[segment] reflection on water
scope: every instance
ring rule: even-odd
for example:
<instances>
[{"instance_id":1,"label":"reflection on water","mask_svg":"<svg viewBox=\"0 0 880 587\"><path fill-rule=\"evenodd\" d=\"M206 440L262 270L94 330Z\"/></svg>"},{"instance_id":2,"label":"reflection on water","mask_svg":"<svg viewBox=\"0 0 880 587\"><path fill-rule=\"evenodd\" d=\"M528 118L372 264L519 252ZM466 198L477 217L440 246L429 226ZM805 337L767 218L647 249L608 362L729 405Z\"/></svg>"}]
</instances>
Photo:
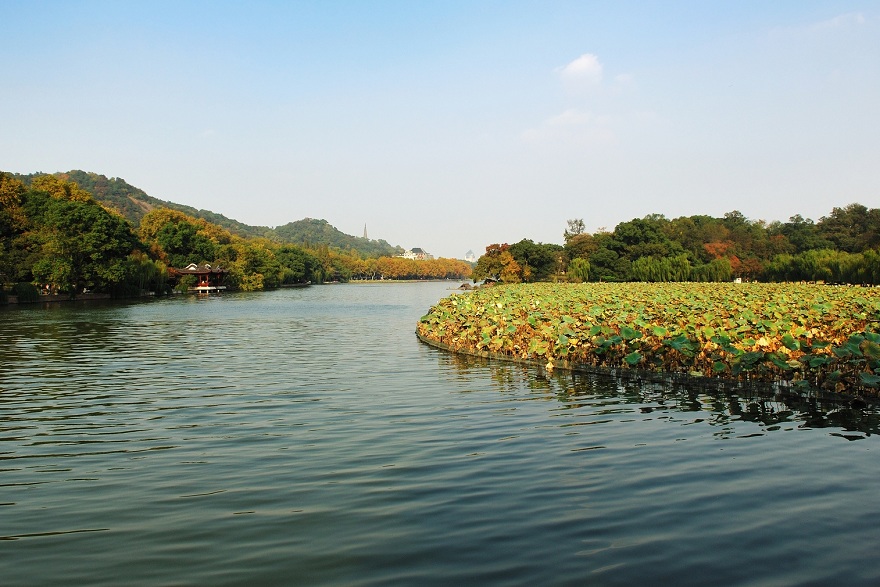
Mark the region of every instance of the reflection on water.
<instances>
[{"instance_id":1,"label":"reflection on water","mask_svg":"<svg viewBox=\"0 0 880 587\"><path fill-rule=\"evenodd\" d=\"M538 367L494 361L465 355L448 355L442 359L453 365L463 381L478 374L485 375L499 393L514 392L523 388L555 398L563 409L599 408L606 403L613 412L635 404L641 413L661 413L673 417L676 422L706 423L711 426L730 427L731 422L740 421L762 424L762 433L783 430L818 428L840 429L833 435L850 440L864 439L880 430L880 416L876 405L863 405L831 397L804 397L776 392L771 389L751 388L744 384L733 390L696 382L684 383L681 379L662 382L622 378L606 374L559 372L550 374ZM692 413L693 419L689 420L681 413Z\"/></svg>"},{"instance_id":2,"label":"reflection on water","mask_svg":"<svg viewBox=\"0 0 880 587\"><path fill-rule=\"evenodd\" d=\"M880 538L880 505L877 500L877 411L735 390L717 391L681 382L642 382L599 375L547 373L535 368L451 355L417 342L414 323L446 290L445 283L326 286L266 293L0 311L0 572L3 585L213 584L432 585L460 584L830 584L871 585L880 582L874 549Z\"/></svg>"}]
</instances>

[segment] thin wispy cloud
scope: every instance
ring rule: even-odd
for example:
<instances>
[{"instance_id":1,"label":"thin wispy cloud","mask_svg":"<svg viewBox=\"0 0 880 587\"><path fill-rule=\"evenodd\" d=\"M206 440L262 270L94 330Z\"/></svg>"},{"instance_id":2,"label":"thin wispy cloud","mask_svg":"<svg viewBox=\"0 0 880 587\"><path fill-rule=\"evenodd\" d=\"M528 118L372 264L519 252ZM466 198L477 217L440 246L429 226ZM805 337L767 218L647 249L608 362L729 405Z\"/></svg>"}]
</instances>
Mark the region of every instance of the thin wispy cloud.
<instances>
[{"instance_id":1,"label":"thin wispy cloud","mask_svg":"<svg viewBox=\"0 0 880 587\"><path fill-rule=\"evenodd\" d=\"M793 35L797 36L804 35L810 36L814 35L855 30L863 26L869 22L867 18L862 12L851 12L838 15L832 18L816 22L809 23L796 26L780 27L772 30L770 34L784 36Z\"/></svg>"},{"instance_id":2,"label":"thin wispy cloud","mask_svg":"<svg viewBox=\"0 0 880 587\"><path fill-rule=\"evenodd\" d=\"M571 84L593 84L597 85L602 82L603 72L603 67L596 55L590 53L586 53L564 66L557 68L556 71L564 82Z\"/></svg>"},{"instance_id":3,"label":"thin wispy cloud","mask_svg":"<svg viewBox=\"0 0 880 587\"><path fill-rule=\"evenodd\" d=\"M572 108L547 119L537 127L529 129L522 133L521 137L525 142L532 143L559 142L596 145L614 143L617 139L611 127L611 118L606 116L598 116L591 112L574 108Z\"/></svg>"},{"instance_id":4,"label":"thin wispy cloud","mask_svg":"<svg viewBox=\"0 0 880 587\"><path fill-rule=\"evenodd\" d=\"M806 29L810 31L818 31L834 29L840 29L860 26L866 24L866 17L861 13L846 13L827 20L812 24Z\"/></svg>"},{"instance_id":5,"label":"thin wispy cloud","mask_svg":"<svg viewBox=\"0 0 880 587\"><path fill-rule=\"evenodd\" d=\"M605 68L596 54L586 53L563 66L558 67L554 70L566 89L575 94L592 94L597 91L603 90L609 90L613 92L635 88L635 79L633 75L628 73L620 73L612 77L610 85L605 82Z\"/></svg>"},{"instance_id":6,"label":"thin wispy cloud","mask_svg":"<svg viewBox=\"0 0 880 587\"><path fill-rule=\"evenodd\" d=\"M568 109L562 113L547 120L546 124L550 126L574 126L588 124L596 119L592 113L583 111L576 109Z\"/></svg>"},{"instance_id":7,"label":"thin wispy cloud","mask_svg":"<svg viewBox=\"0 0 880 587\"><path fill-rule=\"evenodd\" d=\"M616 143L618 139L613 127L614 123L612 117L604 113L597 114L594 110L597 99L608 106L606 98L615 96L621 91L634 86L634 77L630 74L618 74L613 77L610 84L604 83L604 67L596 54L586 52L563 66L558 67L554 70L566 90L568 107L560 113L544 119L540 124L521 133L521 139L528 143L556 143L582 146L587 145L606 145Z\"/></svg>"}]
</instances>

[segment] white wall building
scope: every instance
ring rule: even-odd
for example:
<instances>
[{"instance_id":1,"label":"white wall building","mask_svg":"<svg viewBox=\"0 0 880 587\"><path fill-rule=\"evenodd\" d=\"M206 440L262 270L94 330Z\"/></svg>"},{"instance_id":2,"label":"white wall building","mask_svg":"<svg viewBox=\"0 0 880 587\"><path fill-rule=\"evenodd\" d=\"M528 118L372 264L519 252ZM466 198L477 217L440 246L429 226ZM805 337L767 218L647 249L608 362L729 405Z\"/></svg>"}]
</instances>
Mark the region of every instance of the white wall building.
<instances>
[{"instance_id":1,"label":"white wall building","mask_svg":"<svg viewBox=\"0 0 880 587\"><path fill-rule=\"evenodd\" d=\"M407 251L398 257L410 259L423 260L430 260L435 258L430 254L420 248L414 248L409 251Z\"/></svg>"}]
</instances>

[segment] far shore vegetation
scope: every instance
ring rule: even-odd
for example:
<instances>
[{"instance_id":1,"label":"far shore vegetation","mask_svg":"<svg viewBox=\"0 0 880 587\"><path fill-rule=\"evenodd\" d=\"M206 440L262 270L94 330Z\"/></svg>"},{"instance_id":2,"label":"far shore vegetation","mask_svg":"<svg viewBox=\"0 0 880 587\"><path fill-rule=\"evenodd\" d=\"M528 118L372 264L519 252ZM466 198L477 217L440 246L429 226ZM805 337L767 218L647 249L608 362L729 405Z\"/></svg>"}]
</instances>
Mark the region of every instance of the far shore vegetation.
<instances>
[{"instance_id":1,"label":"far shore vegetation","mask_svg":"<svg viewBox=\"0 0 880 587\"><path fill-rule=\"evenodd\" d=\"M563 233L565 245L536 243L527 238L513 244L491 244L478 260L473 276L476 281L488 278L506 283L550 281L675 282L724 282L734 280L775 282L804 281L880 285L880 210L855 203L844 207L836 207L818 221L796 215L786 222L750 220L735 210L719 218L701 215L671 219L655 214L621 223L612 230L601 230L593 234L587 233L583 219L572 219Z\"/></svg>"},{"instance_id":2,"label":"far shore vegetation","mask_svg":"<svg viewBox=\"0 0 880 587\"><path fill-rule=\"evenodd\" d=\"M694 216L669 219L656 214L618 224L614 229L587 234L583 219L569 219L563 245L536 243L528 238L513 244L491 244L477 262L473 278L497 286L442 300L418 323L417 332L422 341L456 352L540 363L549 368L622 369L685 374L695 377L782 383L792 387L877 396L880 380L880 276L880 210L852 204L834 210L817 222L796 214L786 222L751 221L735 210L720 217Z\"/></svg>"},{"instance_id":3,"label":"far shore vegetation","mask_svg":"<svg viewBox=\"0 0 880 587\"><path fill-rule=\"evenodd\" d=\"M304 219L258 236L242 235L242 226L220 217L239 234L210 221L161 204L131 191L117 193L121 184L100 176L90 184L93 174L78 178L86 186L116 187L115 199L100 200L65 174L21 176L0 172L0 304L14 296L21 302L38 301L45 292L74 298L86 292L121 297L167 294L175 288L184 290L191 284L185 279L176 280L170 268L207 264L227 270L224 285L232 290L255 291L297 284L366 279L465 279L471 276L472 264L452 259L417 260L392 256L403 251L384 242L346 236L322 220ZM122 213L133 208L139 212L131 219ZM124 211L114 206L117 201L130 204ZM343 243L349 248L333 247L332 242Z\"/></svg>"}]
</instances>

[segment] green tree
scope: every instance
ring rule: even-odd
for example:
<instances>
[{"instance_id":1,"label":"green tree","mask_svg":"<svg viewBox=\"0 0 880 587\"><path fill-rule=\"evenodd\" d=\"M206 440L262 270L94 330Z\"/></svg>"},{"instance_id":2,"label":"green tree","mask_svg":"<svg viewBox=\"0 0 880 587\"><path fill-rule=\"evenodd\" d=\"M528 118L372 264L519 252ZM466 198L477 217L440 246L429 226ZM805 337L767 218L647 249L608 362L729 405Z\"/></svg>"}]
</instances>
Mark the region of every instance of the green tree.
<instances>
[{"instance_id":1,"label":"green tree","mask_svg":"<svg viewBox=\"0 0 880 587\"><path fill-rule=\"evenodd\" d=\"M624 245L623 250L618 252L632 261L645 256L667 257L682 252L680 245L669 238L665 229L669 222L663 215L650 215L640 219L636 219L618 224L614 231L614 238Z\"/></svg>"},{"instance_id":2,"label":"green tree","mask_svg":"<svg viewBox=\"0 0 880 587\"><path fill-rule=\"evenodd\" d=\"M583 233L572 237L566 240L564 247L565 256L570 260L581 258L587 259L597 250L598 246L593 236L587 233Z\"/></svg>"},{"instance_id":3,"label":"green tree","mask_svg":"<svg viewBox=\"0 0 880 587\"><path fill-rule=\"evenodd\" d=\"M573 238L577 236L585 233L585 225L583 219L569 219L567 222L567 228L564 232L564 238L566 242Z\"/></svg>"},{"instance_id":4,"label":"green tree","mask_svg":"<svg viewBox=\"0 0 880 587\"><path fill-rule=\"evenodd\" d=\"M691 280L692 269L686 254L680 254L672 257L641 257L632 262L631 269L632 279L636 281L655 282L682 282Z\"/></svg>"},{"instance_id":5,"label":"green tree","mask_svg":"<svg viewBox=\"0 0 880 587\"><path fill-rule=\"evenodd\" d=\"M589 281L590 273L590 264L588 260L583 258L574 258L569 264L567 274L569 282L581 283Z\"/></svg>"},{"instance_id":6,"label":"green tree","mask_svg":"<svg viewBox=\"0 0 880 587\"><path fill-rule=\"evenodd\" d=\"M725 258L718 258L704 264L693 267L691 274L692 281L709 282L727 282L732 280L732 268L729 259Z\"/></svg>"},{"instance_id":7,"label":"green tree","mask_svg":"<svg viewBox=\"0 0 880 587\"><path fill-rule=\"evenodd\" d=\"M625 281L629 279L630 261L625 257L621 256L619 252L625 250L625 245L616 239L613 233L600 233L593 236L596 247L589 259L591 269L590 273L592 279L602 281Z\"/></svg>"},{"instance_id":8,"label":"green tree","mask_svg":"<svg viewBox=\"0 0 880 587\"><path fill-rule=\"evenodd\" d=\"M17 259L16 242L20 234L24 231L28 224L28 220L22 205L26 190L22 182L14 178L9 174L0 171L0 290L4 281L11 280L19 281L17 268L19 264Z\"/></svg>"},{"instance_id":9,"label":"green tree","mask_svg":"<svg viewBox=\"0 0 880 587\"><path fill-rule=\"evenodd\" d=\"M808 250L831 248L833 245L829 240L823 237L817 225L810 218L803 218L799 213L789 218L788 223L783 223L771 225L769 229L772 235L783 235L790 244L793 253L801 253Z\"/></svg>"},{"instance_id":10,"label":"green tree","mask_svg":"<svg viewBox=\"0 0 880 587\"><path fill-rule=\"evenodd\" d=\"M520 277L522 281L545 281L558 272L563 250L563 246L552 244L535 243L527 238L509 247L509 251L521 269Z\"/></svg>"},{"instance_id":11,"label":"green tree","mask_svg":"<svg viewBox=\"0 0 880 587\"><path fill-rule=\"evenodd\" d=\"M37 237L41 245L41 257L34 264L32 270L34 279L39 282L55 284L62 290L74 296L85 288L106 291L125 281L129 274L127 257L139 246L127 223L120 217L110 213L92 201L59 199L53 197L44 200L45 204Z\"/></svg>"},{"instance_id":12,"label":"green tree","mask_svg":"<svg viewBox=\"0 0 880 587\"><path fill-rule=\"evenodd\" d=\"M518 283L522 281L524 276L523 269L514 258L510 251L510 245L506 244L494 244L487 246L486 253L479 258L473 273L472 280L477 281L490 278L499 280L505 283ZM526 280L531 275L526 274Z\"/></svg>"},{"instance_id":13,"label":"green tree","mask_svg":"<svg viewBox=\"0 0 880 587\"><path fill-rule=\"evenodd\" d=\"M320 264L318 259L298 247L288 245L280 248L276 251L276 257L282 268L281 284L288 284L301 283L307 281L318 281L317 274Z\"/></svg>"},{"instance_id":14,"label":"green tree","mask_svg":"<svg viewBox=\"0 0 880 587\"><path fill-rule=\"evenodd\" d=\"M192 263L213 263L216 258L217 249L215 244L207 237L199 232L198 227L186 221L168 222L160 228L156 236L156 242L172 267L184 267Z\"/></svg>"},{"instance_id":15,"label":"green tree","mask_svg":"<svg viewBox=\"0 0 880 587\"><path fill-rule=\"evenodd\" d=\"M835 207L829 215L820 219L818 229L821 236L831 242L836 249L848 252L859 252L880 246L880 209L869 209L863 205L855 203L842 208Z\"/></svg>"}]
</instances>

